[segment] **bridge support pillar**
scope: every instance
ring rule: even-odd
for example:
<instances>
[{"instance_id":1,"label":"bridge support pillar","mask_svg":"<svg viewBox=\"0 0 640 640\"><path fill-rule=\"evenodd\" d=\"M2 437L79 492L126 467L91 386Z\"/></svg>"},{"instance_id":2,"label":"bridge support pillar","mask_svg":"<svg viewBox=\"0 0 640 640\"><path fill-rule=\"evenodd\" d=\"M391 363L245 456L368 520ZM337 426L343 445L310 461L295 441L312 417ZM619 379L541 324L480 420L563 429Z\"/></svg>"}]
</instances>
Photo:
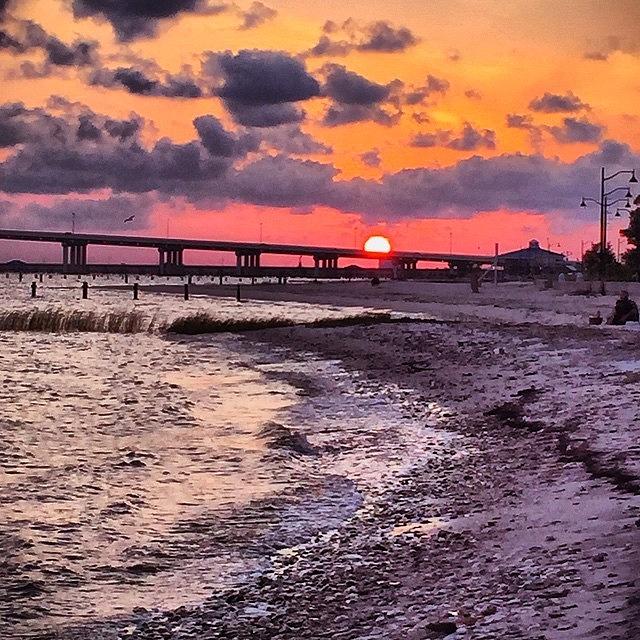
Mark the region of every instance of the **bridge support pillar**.
<instances>
[{"instance_id":1,"label":"bridge support pillar","mask_svg":"<svg viewBox=\"0 0 640 640\"><path fill-rule=\"evenodd\" d=\"M183 253L184 249L181 247L169 246L158 246L159 258L159 272L161 276L171 272L179 271L179 268L184 265L183 258Z\"/></svg>"},{"instance_id":2,"label":"bridge support pillar","mask_svg":"<svg viewBox=\"0 0 640 640\"><path fill-rule=\"evenodd\" d=\"M256 269L260 267L260 253L255 251L249 252L242 252L236 251L236 266L238 275L240 275L246 270Z\"/></svg>"},{"instance_id":3,"label":"bridge support pillar","mask_svg":"<svg viewBox=\"0 0 640 640\"><path fill-rule=\"evenodd\" d=\"M63 262L63 272L66 273L70 271L75 272L83 272L86 270L87 260L87 242L62 242Z\"/></svg>"}]
</instances>

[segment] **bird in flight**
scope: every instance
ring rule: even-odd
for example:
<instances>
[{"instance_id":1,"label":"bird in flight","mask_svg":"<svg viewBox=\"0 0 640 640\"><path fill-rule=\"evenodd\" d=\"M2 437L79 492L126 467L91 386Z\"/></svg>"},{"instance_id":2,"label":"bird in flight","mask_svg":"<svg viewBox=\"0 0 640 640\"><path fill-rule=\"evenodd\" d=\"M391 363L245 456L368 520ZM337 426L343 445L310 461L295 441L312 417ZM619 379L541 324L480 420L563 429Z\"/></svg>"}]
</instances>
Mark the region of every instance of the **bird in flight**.
<instances>
[{"instance_id":1,"label":"bird in flight","mask_svg":"<svg viewBox=\"0 0 640 640\"><path fill-rule=\"evenodd\" d=\"M128 217L122 222L127 223L133 221L135 219L135 215L132 215Z\"/></svg>"}]
</instances>

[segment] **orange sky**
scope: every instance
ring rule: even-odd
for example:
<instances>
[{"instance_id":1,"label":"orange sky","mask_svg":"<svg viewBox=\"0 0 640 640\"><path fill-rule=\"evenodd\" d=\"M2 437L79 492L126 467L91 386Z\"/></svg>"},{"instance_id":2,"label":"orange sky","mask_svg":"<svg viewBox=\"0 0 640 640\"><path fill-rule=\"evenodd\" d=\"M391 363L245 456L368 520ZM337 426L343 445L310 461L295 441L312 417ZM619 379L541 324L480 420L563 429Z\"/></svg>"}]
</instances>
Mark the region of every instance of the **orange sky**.
<instances>
[{"instance_id":1,"label":"orange sky","mask_svg":"<svg viewBox=\"0 0 640 640\"><path fill-rule=\"evenodd\" d=\"M403 81L402 95L424 86L428 75L447 82L446 90L434 91L416 106L404 102L393 127L367 120L328 128L321 122L332 102L326 95L296 104L307 112L300 129L331 149L332 153L288 153L289 157L329 164L337 169L336 181L364 178L371 184L401 170L453 168L469 157L495 158L507 154L539 155L568 164L596 150L605 138L627 144L633 153L640 151L640 120L636 114L640 85L640 55L628 26L640 19L640 5L634 0L605 3L595 0L518 0L507 3L500 0L362 0L342 1L276 0L264 3L275 12L254 28L238 29L252 3L242 3L218 15L183 14L156 22L156 35L118 42L112 24L102 16L74 20L66 0L14 0L3 27L12 34L23 19L39 23L49 35L69 44L80 37L98 42L101 68L116 68L142 59L155 62L156 73L177 73L187 64L199 80L204 52L237 52L243 49L284 52L296 58L318 43L326 19L336 22L337 30L327 32L332 41L358 41L375 20L410 31L416 42L393 53L353 46L347 56L303 57L304 68L322 84L325 63L340 65L376 84ZM430 211L428 201L419 214L398 207L392 214L344 209L321 202L307 206L262 206L240 198L218 203L206 198L192 205L182 194L154 193L158 196L145 221L134 233L165 233L168 219L171 235L254 240L262 233L264 241L353 246L375 231L387 234L398 249L492 252L496 241L502 250L512 250L536 237L543 245L579 256L581 243L597 240L597 213L595 209L569 211L564 203L540 213L520 205L486 210L480 201L475 213ZM32 47L28 51L0 50L4 103L23 102L28 109L46 108L51 96L61 96L111 118L127 118L132 111L146 120L140 141L150 148L163 136L178 144L199 139L192 120L200 115L213 114L230 132L245 132L220 98L210 95L195 99L132 94L119 87L89 86L87 67L61 66L43 78L19 78L20 64L28 60L40 65L47 55L45 48ZM23 226L46 225L46 218L31 219L24 206L78 200L78 217L82 220L82 198L108 199L120 189L98 186L94 192L73 190L53 195L8 189L0 201L22 207L5 216L4 227L22 219ZM566 118L575 118L602 129L600 138L582 142L555 139ZM529 104L545 94L576 97L583 106L574 111L534 111ZM453 143L467 123L478 132L490 131L496 144L456 149ZM93 220L82 223L84 231L119 228L116 222ZM507 127L508 113L529 116L530 128ZM438 136L439 143L427 148L410 145L418 134ZM597 192L597 172L590 183L574 187L589 196ZM283 153L265 140L259 154ZM239 170L257 157L250 154L234 161ZM366 164L361 155L375 150L379 161ZM19 146L0 149L0 160L10 157ZM618 221L614 219L610 235L616 250ZM2 246L0 257L6 257L15 249ZM388 112L398 111L391 103L383 104ZM339 27L349 18L353 29ZM208 91L212 81L201 81Z\"/></svg>"}]
</instances>

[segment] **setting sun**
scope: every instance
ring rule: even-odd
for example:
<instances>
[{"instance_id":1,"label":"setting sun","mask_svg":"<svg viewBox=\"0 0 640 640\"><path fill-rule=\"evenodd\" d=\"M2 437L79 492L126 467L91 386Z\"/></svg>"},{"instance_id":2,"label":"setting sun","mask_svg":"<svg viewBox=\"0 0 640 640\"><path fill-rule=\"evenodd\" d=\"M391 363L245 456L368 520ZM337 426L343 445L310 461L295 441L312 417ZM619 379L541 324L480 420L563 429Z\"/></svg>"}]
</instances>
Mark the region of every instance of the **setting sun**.
<instances>
[{"instance_id":1,"label":"setting sun","mask_svg":"<svg viewBox=\"0 0 640 640\"><path fill-rule=\"evenodd\" d=\"M386 237L382 236L371 236L366 240L364 247L365 251L373 253L389 253L391 249L390 241Z\"/></svg>"}]
</instances>

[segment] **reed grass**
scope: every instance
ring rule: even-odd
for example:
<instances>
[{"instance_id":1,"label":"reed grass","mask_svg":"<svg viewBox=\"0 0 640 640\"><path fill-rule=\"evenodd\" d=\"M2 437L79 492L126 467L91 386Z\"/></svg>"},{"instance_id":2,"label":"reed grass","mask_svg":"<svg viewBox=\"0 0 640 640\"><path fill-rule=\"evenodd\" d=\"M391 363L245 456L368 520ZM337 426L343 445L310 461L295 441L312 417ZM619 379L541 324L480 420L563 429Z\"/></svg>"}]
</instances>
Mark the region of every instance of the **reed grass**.
<instances>
[{"instance_id":1,"label":"reed grass","mask_svg":"<svg viewBox=\"0 0 640 640\"><path fill-rule=\"evenodd\" d=\"M61 308L48 308L44 309L25 309L0 312L0 331L14 331L47 332L53 333L64 332L137 333L152 330L153 321L140 312L118 311L120 312L99 313L94 311L78 310L69 311Z\"/></svg>"},{"instance_id":2,"label":"reed grass","mask_svg":"<svg viewBox=\"0 0 640 640\"><path fill-rule=\"evenodd\" d=\"M363 313L340 317L328 318L322 318L306 322L296 321L280 317L244 319L225 319L217 318L205 312L201 312L176 319L166 328L166 332L174 334L193 335L212 333L235 333L296 326L315 328L327 328L357 326L365 326L379 324L416 321L415 319L406 317L395 317L388 313Z\"/></svg>"}]
</instances>

